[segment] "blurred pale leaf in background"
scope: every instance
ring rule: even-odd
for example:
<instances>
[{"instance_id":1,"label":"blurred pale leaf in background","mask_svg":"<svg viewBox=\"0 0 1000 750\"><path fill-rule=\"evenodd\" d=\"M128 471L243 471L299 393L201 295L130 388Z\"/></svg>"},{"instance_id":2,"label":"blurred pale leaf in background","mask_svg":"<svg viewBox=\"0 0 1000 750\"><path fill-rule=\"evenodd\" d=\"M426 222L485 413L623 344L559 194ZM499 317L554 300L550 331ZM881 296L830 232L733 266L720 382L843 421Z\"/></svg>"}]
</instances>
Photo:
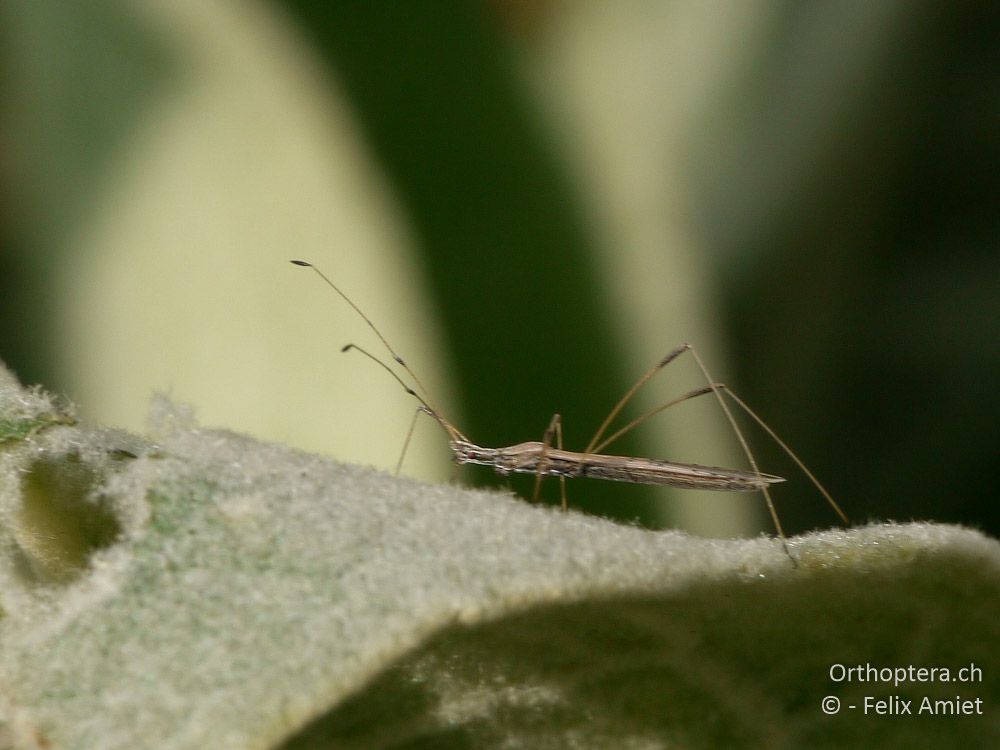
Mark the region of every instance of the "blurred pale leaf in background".
<instances>
[{"instance_id":1,"label":"blurred pale leaf in background","mask_svg":"<svg viewBox=\"0 0 1000 750\"><path fill-rule=\"evenodd\" d=\"M106 0L73 6L42 0L4 4L6 189L12 211L3 239L0 352L23 377L66 392L97 420L137 427L153 390L167 390L196 407L201 420L352 460L389 468L395 461L414 406L382 372L337 353L345 342L378 343L339 300L286 260L305 256L333 274L381 325L466 432L488 445L538 438L555 410L565 417L567 446L580 448L628 384L671 347L687 340L798 449L854 516L958 520L997 528L995 505L976 479L997 467L991 437L998 419L1000 308L995 179L996 72L991 3L829 4L659 2L561 3L348 4L307 1L136 4ZM719 536L763 529L760 503L751 496L624 494L593 483L572 488L573 505L590 512ZM683 405L615 446L621 452L716 464L742 462L713 404ZM778 502L792 529L828 525L834 519L800 480L783 487ZM406 472L431 479L448 473L441 435L424 423L412 444ZM680 366L643 392L630 415L695 386L695 373ZM758 438L764 469L793 478L794 468Z\"/></svg>"},{"instance_id":2,"label":"blurred pale leaf in background","mask_svg":"<svg viewBox=\"0 0 1000 750\"><path fill-rule=\"evenodd\" d=\"M434 325L420 298L419 276L406 250L410 242L405 224L332 82L317 66L281 14L264 4L181 2L122 7L96 5L88 12L98 16L131 15L133 46L151 45L171 62L144 106L92 188L71 232L41 239L58 243L47 257L56 259L46 291L57 337L54 346L59 385L80 404L84 416L136 430L142 428L152 391L165 390L194 404L201 420L357 462L387 466L396 461L413 407L405 395L361 362L338 354L343 342L370 339L369 331L312 276L295 270L287 261L304 254L338 276L398 340L405 341L429 381L445 392L435 357ZM428 439L414 441L408 466L420 476L446 477L440 446ZM139 53L128 48L103 57L94 77L129 65ZM81 40L100 48L99 36Z\"/></svg>"}]
</instances>

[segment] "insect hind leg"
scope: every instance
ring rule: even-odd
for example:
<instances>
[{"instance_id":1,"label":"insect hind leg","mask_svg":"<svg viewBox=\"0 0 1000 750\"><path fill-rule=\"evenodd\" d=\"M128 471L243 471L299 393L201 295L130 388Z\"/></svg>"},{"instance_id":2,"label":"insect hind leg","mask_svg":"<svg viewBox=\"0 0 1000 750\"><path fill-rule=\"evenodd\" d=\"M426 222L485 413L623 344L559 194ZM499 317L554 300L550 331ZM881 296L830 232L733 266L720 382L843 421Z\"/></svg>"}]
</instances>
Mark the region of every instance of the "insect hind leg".
<instances>
[{"instance_id":1,"label":"insect hind leg","mask_svg":"<svg viewBox=\"0 0 1000 750\"><path fill-rule=\"evenodd\" d=\"M755 474L762 477L757 462L744 435L722 395L723 391L752 418L769 435L806 475L844 522L849 523L846 515L832 497L801 460L753 410L725 385L714 381L696 350L686 343L673 350L646 372L625 394L616 404L599 428L585 450L585 453L598 452L622 435L656 414L678 403L713 392ZM685 352L690 352L707 385L670 401L636 419L604 440L602 438L612 422L640 388ZM785 553L796 564L788 548L786 538L770 493L762 481L761 487L769 514Z\"/></svg>"}]
</instances>

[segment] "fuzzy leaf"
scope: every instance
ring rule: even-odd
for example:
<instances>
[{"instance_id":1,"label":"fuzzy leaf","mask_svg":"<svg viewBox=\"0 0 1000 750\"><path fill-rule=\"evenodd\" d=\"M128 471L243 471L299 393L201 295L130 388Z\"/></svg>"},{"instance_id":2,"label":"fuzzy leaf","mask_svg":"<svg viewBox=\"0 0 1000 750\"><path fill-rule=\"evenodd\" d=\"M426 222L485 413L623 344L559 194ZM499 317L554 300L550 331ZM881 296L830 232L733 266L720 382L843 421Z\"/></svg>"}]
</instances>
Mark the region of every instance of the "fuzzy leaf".
<instances>
[{"instance_id":1,"label":"fuzzy leaf","mask_svg":"<svg viewBox=\"0 0 1000 750\"><path fill-rule=\"evenodd\" d=\"M1 748L218 750L403 747L651 748L913 746L998 746L995 706L1000 693L1000 545L974 531L932 524L876 525L790 539L795 567L773 538L721 542L616 525L601 519L537 507L503 494L423 484L191 424L183 410L158 400L151 438L58 424L7 444L0 453L0 632ZM863 669L850 681L833 681L830 668L875 666L979 668L979 682L877 682ZM864 715L864 696L907 699L916 713L922 698L982 700L982 716ZM25 404L25 393L9 383L0 394L0 420ZM831 717L820 709L823 696L839 696L843 709Z\"/></svg>"}]
</instances>

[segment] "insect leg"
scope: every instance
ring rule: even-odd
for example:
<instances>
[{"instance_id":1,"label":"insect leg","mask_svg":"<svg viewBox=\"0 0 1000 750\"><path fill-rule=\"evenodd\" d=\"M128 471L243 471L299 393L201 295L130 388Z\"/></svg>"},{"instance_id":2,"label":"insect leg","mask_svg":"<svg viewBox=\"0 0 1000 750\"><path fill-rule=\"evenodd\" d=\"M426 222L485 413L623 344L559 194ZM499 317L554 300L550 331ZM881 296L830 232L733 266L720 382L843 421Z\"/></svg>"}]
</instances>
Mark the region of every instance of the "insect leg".
<instances>
[{"instance_id":1,"label":"insect leg","mask_svg":"<svg viewBox=\"0 0 1000 750\"><path fill-rule=\"evenodd\" d=\"M532 501L538 503L540 494L541 484L547 464L547 452L551 446L554 435L558 437L558 447L562 448L561 418L559 414L554 414L543 436L542 445L538 458ZM565 506L565 495L564 497L564 508Z\"/></svg>"},{"instance_id":2,"label":"insect leg","mask_svg":"<svg viewBox=\"0 0 1000 750\"><path fill-rule=\"evenodd\" d=\"M398 476L415 428L418 417L422 413L427 413L425 407L419 406L415 411L413 416L398 460L394 472L394 476Z\"/></svg>"}]
</instances>

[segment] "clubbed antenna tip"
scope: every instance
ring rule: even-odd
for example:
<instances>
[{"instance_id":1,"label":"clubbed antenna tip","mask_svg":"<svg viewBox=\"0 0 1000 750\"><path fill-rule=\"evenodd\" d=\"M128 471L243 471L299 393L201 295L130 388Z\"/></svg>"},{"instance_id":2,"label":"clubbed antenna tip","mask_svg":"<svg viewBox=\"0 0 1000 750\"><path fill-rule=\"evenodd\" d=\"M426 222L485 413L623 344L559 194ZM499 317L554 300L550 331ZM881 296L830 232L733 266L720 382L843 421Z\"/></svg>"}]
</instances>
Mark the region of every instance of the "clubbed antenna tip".
<instances>
[{"instance_id":1,"label":"clubbed antenna tip","mask_svg":"<svg viewBox=\"0 0 1000 750\"><path fill-rule=\"evenodd\" d=\"M423 407L439 421L451 435L462 436L457 430L441 418L439 413L432 406L428 400L427 389L416 375L395 351L381 332L355 302L349 297L329 278L317 267L311 263L301 260L290 260L292 264L310 268L359 315L379 339L394 361L399 364L416 384L417 390L410 389L397 373L386 364L366 350L355 344L349 344L343 347L341 351L355 350L360 352L374 361L389 372L408 392L417 397Z\"/></svg>"}]
</instances>

